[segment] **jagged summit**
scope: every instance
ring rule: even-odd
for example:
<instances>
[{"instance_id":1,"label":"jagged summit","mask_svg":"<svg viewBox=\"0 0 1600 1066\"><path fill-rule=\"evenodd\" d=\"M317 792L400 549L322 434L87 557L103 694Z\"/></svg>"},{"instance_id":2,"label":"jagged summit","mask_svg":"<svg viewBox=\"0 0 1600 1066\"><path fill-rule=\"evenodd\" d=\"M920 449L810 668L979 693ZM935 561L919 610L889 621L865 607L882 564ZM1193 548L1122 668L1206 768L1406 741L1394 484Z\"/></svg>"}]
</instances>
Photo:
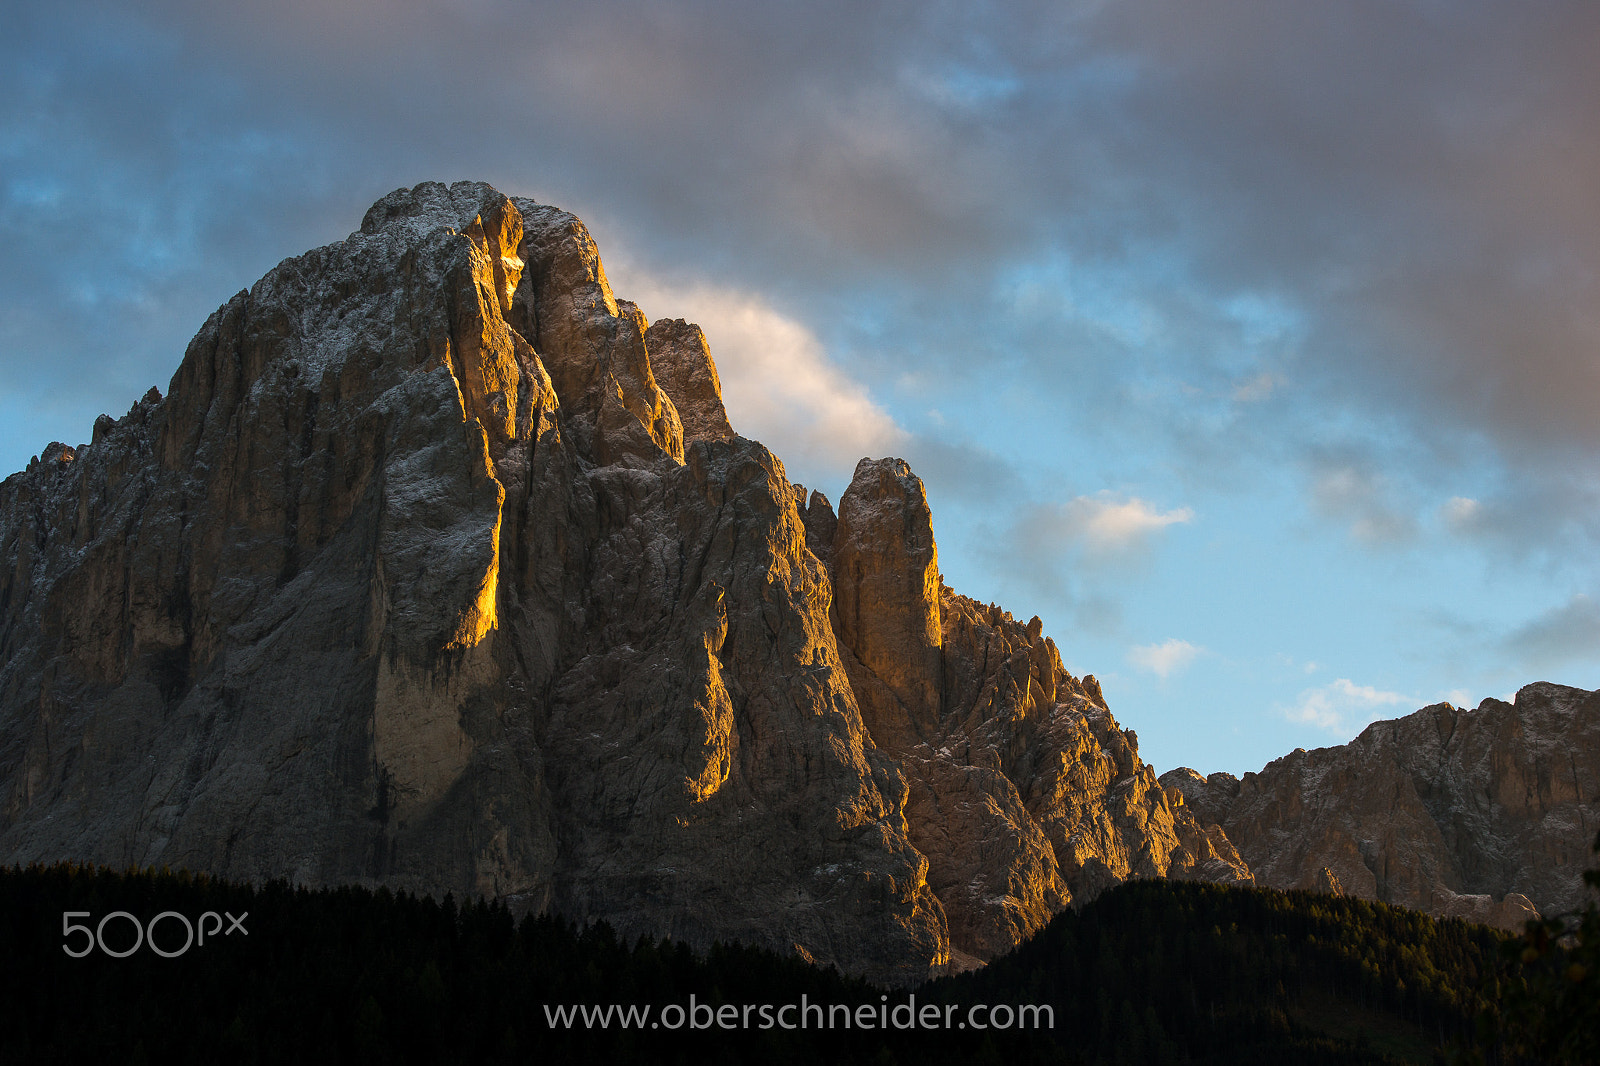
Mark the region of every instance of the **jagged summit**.
<instances>
[{"instance_id":1,"label":"jagged summit","mask_svg":"<svg viewBox=\"0 0 1600 1066\"><path fill-rule=\"evenodd\" d=\"M762 943L892 982L1006 951L1069 902L1131 875L1250 878L1222 832L1201 826L1141 761L1090 678L1071 678L1041 631L942 586L923 485L899 459L864 461L839 507L790 483L778 458L731 428L703 332L675 318L655 322L612 293L592 238L575 216L474 183L426 184L386 195L347 239L285 261L213 313L189 346L164 398L154 390L121 419L100 418L88 447L54 447L0 486L0 858L178 866L240 879L373 884L493 896L642 934Z\"/></svg>"}]
</instances>

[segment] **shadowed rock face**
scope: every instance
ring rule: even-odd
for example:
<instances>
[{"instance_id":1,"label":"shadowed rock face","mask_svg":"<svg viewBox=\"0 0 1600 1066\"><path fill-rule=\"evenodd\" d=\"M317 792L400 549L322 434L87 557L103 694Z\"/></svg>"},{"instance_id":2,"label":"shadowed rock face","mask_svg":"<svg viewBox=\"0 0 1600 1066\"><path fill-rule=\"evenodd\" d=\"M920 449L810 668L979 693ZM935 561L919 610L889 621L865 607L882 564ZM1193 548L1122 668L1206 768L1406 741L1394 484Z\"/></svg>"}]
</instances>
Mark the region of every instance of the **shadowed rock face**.
<instances>
[{"instance_id":1,"label":"shadowed rock face","mask_svg":"<svg viewBox=\"0 0 1600 1066\"><path fill-rule=\"evenodd\" d=\"M899 460L864 461L835 518L826 498L791 485L778 458L730 429L703 334L677 319L655 323L612 294L592 239L573 215L474 183L427 184L385 196L346 240L286 261L214 313L190 345L164 399L155 390L78 450L56 445L0 487L0 857L182 867L240 879L379 885L506 898L516 907L609 921L625 933L758 942L890 982L1008 949L1071 899L1135 874L1249 878L1222 833L1201 826L1138 759L1133 735L1116 727L1092 679L1073 680L1040 630L943 588L922 484Z\"/></svg>"},{"instance_id":2,"label":"shadowed rock face","mask_svg":"<svg viewBox=\"0 0 1600 1066\"><path fill-rule=\"evenodd\" d=\"M1600 824L1600 694L1541 682L1522 688L1512 705L1488 698L1474 712L1438 704L1397 720L1374 723L1348 745L1292 753L1241 779L1179 768L1160 780L1181 793L1202 819L1219 822L1264 885L1325 890L1331 882L1346 893L1517 930L1528 917L1574 910L1586 900L1581 878Z\"/></svg>"}]
</instances>

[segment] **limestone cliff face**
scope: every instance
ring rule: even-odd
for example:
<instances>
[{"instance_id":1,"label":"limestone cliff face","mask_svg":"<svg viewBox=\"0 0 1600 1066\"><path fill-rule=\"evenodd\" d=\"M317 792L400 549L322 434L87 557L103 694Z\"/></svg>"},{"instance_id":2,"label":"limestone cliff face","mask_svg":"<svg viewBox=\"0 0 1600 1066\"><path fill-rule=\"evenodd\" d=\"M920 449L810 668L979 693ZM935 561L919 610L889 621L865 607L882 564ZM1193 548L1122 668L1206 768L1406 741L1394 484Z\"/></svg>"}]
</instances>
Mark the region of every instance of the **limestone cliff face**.
<instances>
[{"instance_id":1,"label":"limestone cliff face","mask_svg":"<svg viewBox=\"0 0 1600 1066\"><path fill-rule=\"evenodd\" d=\"M989 958L1032 934L1074 898L1083 900L1128 877L1172 876L1250 882L1249 871L1220 830L1199 823L1138 758L1136 737L1113 720L1094 677L1072 678L1037 617L1024 627L1001 610L960 596L941 584L924 487L901 459L861 461L836 517L822 495L813 493L805 515L809 537L829 538L839 649L874 741L898 759L911 786L907 817L911 841L929 859L928 881L948 915L952 951L956 958Z\"/></svg>"},{"instance_id":2,"label":"limestone cliff face","mask_svg":"<svg viewBox=\"0 0 1600 1066\"><path fill-rule=\"evenodd\" d=\"M1089 679L1073 680L1040 630L943 588L922 485L900 461L864 462L836 517L826 499L789 483L779 459L731 430L703 333L678 319L655 322L612 293L592 238L573 215L474 183L428 184L385 196L346 240L286 261L217 310L190 345L165 397L154 391L76 450L57 445L0 486L0 858L7 862L62 859L183 867L251 881L271 877L489 895L646 934L765 943L889 982L1009 948L1069 901L1129 875L1249 877L1228 843L1158 785Z\"/></svg>"},{"instance_id":3,"label":"limestone cliff face","mask_svg":"<svg viewBox=\"0 0 1600 1066\"><path fill-rule=\"evenodd\" d=\"M704 334L699 326L680 319L656 321L645 331L645 339L658 382L675 401L685 441L730 439L735 436L723 405L719 378Z\"/></svg>"},{"instance_id":4,"label":"limestone cliff face","mask_svg":"<svg viewBox=\"0 0 1600 1066\"><path fill-rule=\"evenodd\" d=\"M1515 929L1528 917L1571 910L1585 902L1581 871L1592 862L1590 848L1600 827L1600 694L1541 682L1521 689L1512 705L1489 698L1475 712L1438 704L1397 720L1374 723L1348 745L1292 753L1241 779L1180 769L1161 776L1205 820L1219 822L1264 885L1285 888L1339 889L1350 894Z\"/></svg>"}]
</instances>

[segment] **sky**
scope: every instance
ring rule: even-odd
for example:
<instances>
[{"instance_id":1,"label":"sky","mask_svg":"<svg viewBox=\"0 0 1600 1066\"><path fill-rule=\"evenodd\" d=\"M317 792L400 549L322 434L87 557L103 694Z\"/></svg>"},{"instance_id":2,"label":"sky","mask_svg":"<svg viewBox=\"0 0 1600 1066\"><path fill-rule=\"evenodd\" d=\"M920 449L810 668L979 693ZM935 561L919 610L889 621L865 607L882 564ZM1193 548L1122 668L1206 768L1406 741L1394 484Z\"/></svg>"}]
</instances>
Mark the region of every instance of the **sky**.
<instances>
[{"instance_id":1,"label":"sky","mask_svg":"<svg viewBox=\"0 0 1600 1066\"><path fill-rule=\"evenodd\" d=\"M901 455L926 482L944 577L957 591L1043 622L1073 674L1093 674L1155 768L1243 773L1291 750L1347 742L1368 723L1441 701L1471 707L1537 680L1600 688L1600 57L1600 6L1578 0L1277 0L844 3L259 0L247 5L145 0L138 5L61 0L6 8L0 42L0 469L19 470L50 441L86 442L98 413L122 414L152 384L164 389L205 316L284 258L345 237L380 195L425 180L475 179L576 212L591 227L615 290L654 318L687 317L706 329L735 429L772 447L795 479L838 500L859 457Z\"/></svg>"}]
</instances>

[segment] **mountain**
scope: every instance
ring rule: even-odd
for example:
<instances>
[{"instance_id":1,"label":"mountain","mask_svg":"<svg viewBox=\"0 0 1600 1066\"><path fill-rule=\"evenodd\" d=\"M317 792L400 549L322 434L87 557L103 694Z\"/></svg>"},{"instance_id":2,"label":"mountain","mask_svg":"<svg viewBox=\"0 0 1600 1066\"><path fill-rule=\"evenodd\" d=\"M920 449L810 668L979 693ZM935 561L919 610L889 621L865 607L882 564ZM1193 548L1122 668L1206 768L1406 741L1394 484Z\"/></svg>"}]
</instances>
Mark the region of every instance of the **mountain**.
<instances>
[{"instance_id":1,"label":"mountain","mask_svg":"<svg viewBox=\"0 0 1600 1066\"><path fill-rule=\"evenodd\" d=\"M1218 823L1248 862L1259 884L1270 887L1327 889L1520 931L1527 918L1575 911L1590 899L1581 879L1600 825L1600 693L1539 682L1520 689L1513 704L1486 698L1474 712L1439 703L1397 720L1373 723L1348 745L1292 753L1241 779L1180 768L1160 777L1202 821Z\"/></svg>"},{"instance_id":2,"label":"mountain","mask_svg":"<svg viewBox=\"0 0 1600 1066\"><path fill-rule=\"evenodd\" d=\"M838 505L789 482L779 458L732 430L703 333L682 320L655 321L612 293L591 235L572 214L469 182L398 190L377 202L349 238L285 261L216 311L192 341L164 396L153 389L121 419L99 418L88 446L54 445L0 486L0 858L183 868L252 883L282 876L305 886L353 884L472 896L698 945L734 938L900 984L1009 950L1065 907L1132 876L1251 880L1233 845L1160 784L1109 711L1094 677L1072 678L1036 618L1025 624L943 586L924 486L899 459L863 460Z\"/></svg>"}]
</instances>

